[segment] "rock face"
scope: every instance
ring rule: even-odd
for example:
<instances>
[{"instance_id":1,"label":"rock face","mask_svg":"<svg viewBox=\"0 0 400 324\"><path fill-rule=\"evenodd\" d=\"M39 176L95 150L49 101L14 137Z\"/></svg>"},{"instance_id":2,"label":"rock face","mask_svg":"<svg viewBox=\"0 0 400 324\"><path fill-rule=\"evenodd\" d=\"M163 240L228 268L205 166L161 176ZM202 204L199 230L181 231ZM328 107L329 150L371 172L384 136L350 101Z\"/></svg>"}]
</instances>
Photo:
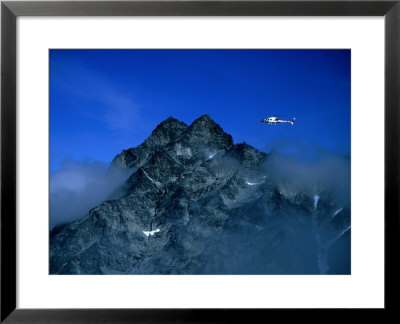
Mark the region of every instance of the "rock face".
<instances>
[{"instance_id":1,"label":"rock face","mask_svg":"<svg viewBox=\"0 0 400 324\"><path fill-rule=\"evenodd\" d=\"M203 115L189 126L171 117L160 124L140 146L123 151L112 160L112 168L125 168L134 170L132 175L111 198L89 211L86 216L60 229L50 235L50 274L290 274L331 273L350 273L350 210L337 205L321 191L317 208L314 197L301 192L287 191L284 185L271 180L265 165L268 156L247 144L234 144L232 137L208 116Z\"/></svg>"}]
</instances>

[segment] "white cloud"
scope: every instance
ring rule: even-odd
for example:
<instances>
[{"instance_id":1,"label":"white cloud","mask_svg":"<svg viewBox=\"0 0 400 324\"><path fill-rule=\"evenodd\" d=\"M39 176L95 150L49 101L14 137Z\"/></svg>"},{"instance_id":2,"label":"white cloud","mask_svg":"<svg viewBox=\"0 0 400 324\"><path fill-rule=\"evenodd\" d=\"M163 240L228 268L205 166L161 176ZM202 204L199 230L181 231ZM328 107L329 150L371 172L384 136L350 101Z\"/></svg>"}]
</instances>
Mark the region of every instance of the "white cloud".
<instances>
[{"instance_id":1,"label":"white cloud","mask_svg":"<svg viewBox=\"0 0 400 324\"><path fill-rule=\"evenodd\" d=\"M64 161L61 166L60 170L50 175L50 229L56 225L73 221L86 215L88 211L110 197L113 191L115 190L128 178L132 171L125 171L109 169L106 164L99 162L88 162Z\"/></svg>"}]
</instances>

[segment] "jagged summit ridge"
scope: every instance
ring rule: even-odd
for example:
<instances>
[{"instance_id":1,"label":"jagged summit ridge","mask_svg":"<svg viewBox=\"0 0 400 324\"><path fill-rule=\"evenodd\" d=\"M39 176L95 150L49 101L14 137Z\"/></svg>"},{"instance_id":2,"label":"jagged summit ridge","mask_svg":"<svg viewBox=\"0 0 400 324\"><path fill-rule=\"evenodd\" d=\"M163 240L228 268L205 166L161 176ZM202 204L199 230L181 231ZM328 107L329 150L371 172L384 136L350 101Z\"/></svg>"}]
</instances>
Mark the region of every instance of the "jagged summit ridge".
<instances>
[{"instance_id":1,"label":"jagged summit ridge","mask_svg":"<svg viewBox=\"0 0 400 324\"><path fill-rule=\"evenodd\" d=\"M196 141L195 145L203 141L202 145L213 147L216 149L230 150L233 146L233 141L232 136L224 131L221 126L214 122L212 118L208 115L204 115L194 121L187 130L186 139L189 145Z\"/></svg>"},{"instance_id":2,"label":"jagged summit ridge","mask_svg":"<svg viewBox=\"0 0 400 324\"><path fill-rule=\"evenodd\" d=\"M174 145L178 147L177 154L186 155L190 155L181 152L189 152L196 151L196 147L208 147L217 149L230 150L233 146L233 141L232 136L224 132L222 128L208 115L202 115L189 126L173 117L168 118L162 122L155 128L150 136L140 145L136 147L124 150L113 159L112 165L128 169L141 167L146 162L148 158L159 150L163 150L168 146Z\"/></svg>"},{"instance_id":3,"label":"jagged summit ridge","mask_svg":"<svg viewBox=\"0 0 400 324\"><path fill-rule=\"evenodd\" d=\"M186 124L171 116L156 126L157 127L153 130L152 135L156 134L160 132L165 133L165 136L169 134L171 139L175 138L175 137L181 133L179 132L188 127Z\"/></svg>"},{"instance_id":4,"label":"jagged summit ridge","mask_svg":"<svg viewBox=\"0 0 400 324\"><path fill-rule=\"evenodd\" d=\"M113 159L112 166L120 168L124 168L128 169L137 168L144 164L150 156L158 150L177 138L179 138L188 127L185 123L179 121L175 118L169 117L158 125L153 131L151 135L140 145L136 147L124 150Z\"/></svg>"},{"instance_id":5,"label":"jagged summit ridge","mask_svg":"<svg viewBox=\"0 0 400 324\"><path fill-rule=\"evenodd\" d=\"M223 130L222 129L209 115L205 114L193 121L193 122L190 126L190 128L199 130L200 131L205 131L211 129L218 129L219 132Z\"/></svg>"}]
</instances>

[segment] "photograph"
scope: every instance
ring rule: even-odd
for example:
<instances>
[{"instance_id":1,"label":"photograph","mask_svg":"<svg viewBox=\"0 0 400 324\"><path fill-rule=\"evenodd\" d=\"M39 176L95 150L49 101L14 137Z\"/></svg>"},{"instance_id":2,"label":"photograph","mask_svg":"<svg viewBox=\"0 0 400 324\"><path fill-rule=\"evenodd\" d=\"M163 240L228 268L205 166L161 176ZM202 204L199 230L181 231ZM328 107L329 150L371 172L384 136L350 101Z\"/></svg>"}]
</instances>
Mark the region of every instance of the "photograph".
<instances>
[{"instance_id":1,"label":"photograph","mask_svg":"<svg viewBox=\"0 0 400 324\"><path fill-rule=\"evenodd\" d=\"M49 49L49 275L351 275L351 49Z\"/></svg>"}]
</instances>

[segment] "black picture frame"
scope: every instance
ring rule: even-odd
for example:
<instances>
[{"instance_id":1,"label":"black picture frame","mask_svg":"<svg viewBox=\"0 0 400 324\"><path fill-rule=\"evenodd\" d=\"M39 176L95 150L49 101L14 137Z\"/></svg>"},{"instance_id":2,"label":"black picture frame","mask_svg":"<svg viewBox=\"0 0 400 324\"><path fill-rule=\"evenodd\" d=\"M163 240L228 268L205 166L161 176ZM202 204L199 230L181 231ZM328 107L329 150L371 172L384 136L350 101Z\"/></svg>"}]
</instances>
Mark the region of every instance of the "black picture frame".
<instances>
[{"instance_id":1,"label":"black picture frame","mask_svg":"<svg viewBox=\"0 0 400 324\"><path fill-rule=\"evenodd\" d=\"M91 1L1 1L1 243L1 322L11 323L113 323L172 322L176 323L219 322L252 322L259 318L264 321L267 312L275 312L279 310L209 309L45 309L20 309L16 308L16 155L16 17L21 16L384 16L385 20L385 218L385 309L365 313L369 318L376 315L382 320L381 316L396 311L399 285L397 260L399 253L399 230L400 226L399 215L400 206L399 183L400 178L399 169L400 144L399 139L400 113L400 0L362 1L353 0L347 1L322 0L306 1L287 1L262 0L258 1ZM318 310L295 310L299 316L309 317L309 312Z\"/></svg>"}]
</instances>

